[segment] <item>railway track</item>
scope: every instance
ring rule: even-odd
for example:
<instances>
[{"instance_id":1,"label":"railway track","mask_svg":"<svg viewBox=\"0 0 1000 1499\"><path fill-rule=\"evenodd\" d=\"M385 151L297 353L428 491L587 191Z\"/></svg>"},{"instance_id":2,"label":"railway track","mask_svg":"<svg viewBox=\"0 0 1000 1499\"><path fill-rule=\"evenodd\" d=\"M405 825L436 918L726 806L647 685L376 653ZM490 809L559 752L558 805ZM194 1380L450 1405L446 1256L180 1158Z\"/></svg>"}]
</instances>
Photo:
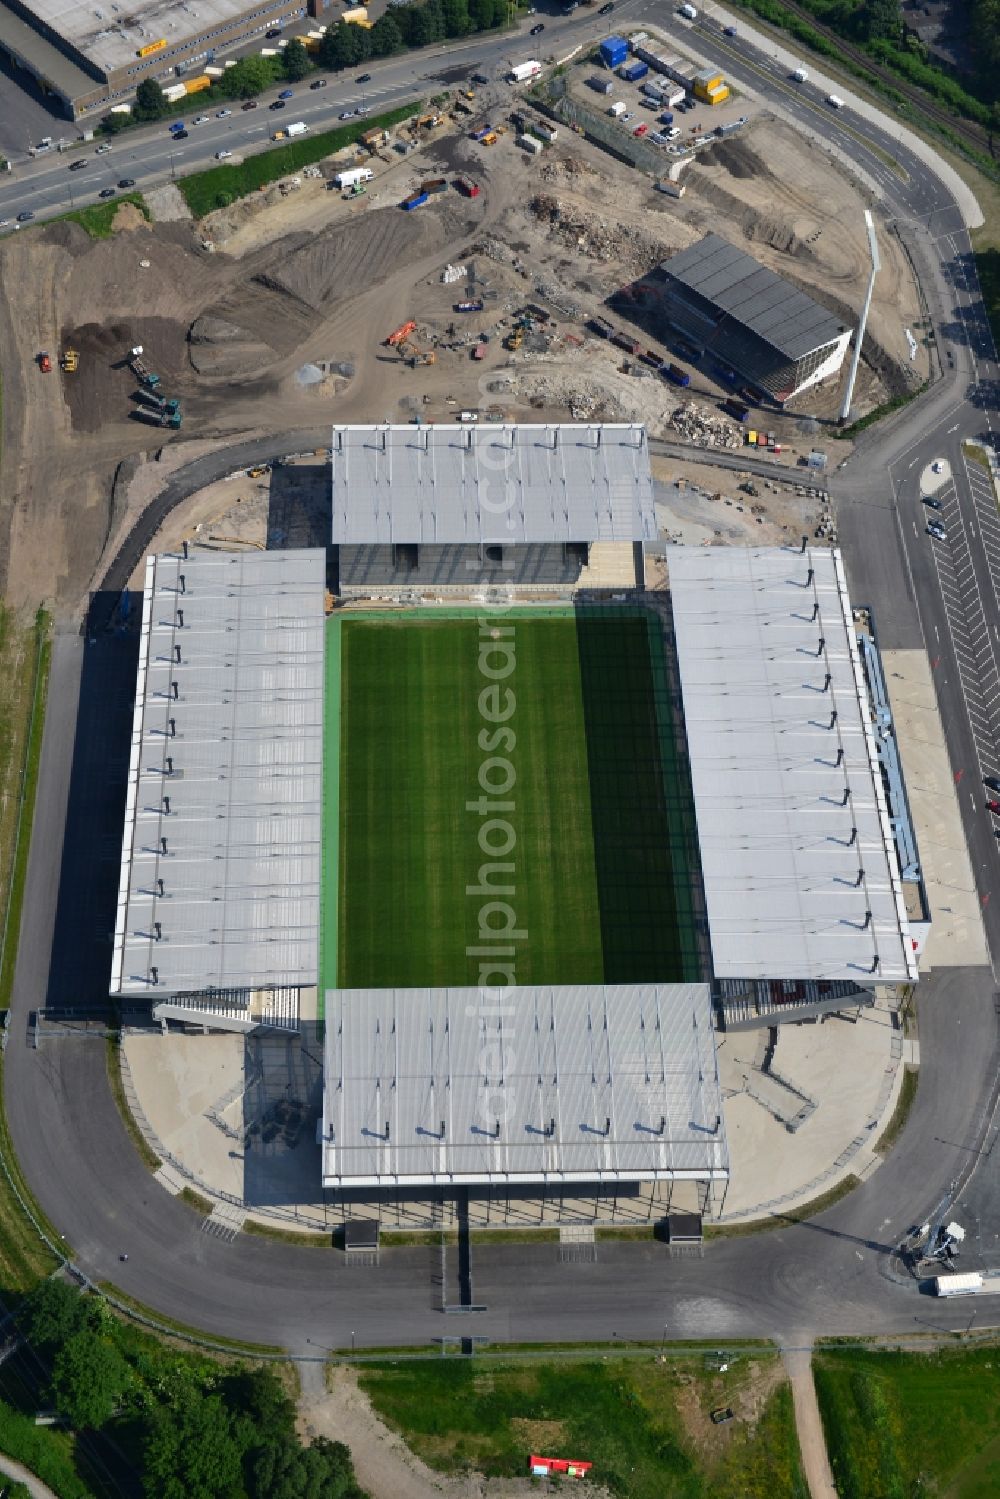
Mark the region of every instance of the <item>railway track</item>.
<instances>
[{"instance_id":1,"label":"railway track","mask_svg":"<svg viewBox=\"0 0 1000 1499\"><path fill-rule=\"evenodd\" d=\"M918 109L924 117L957 136L975 149L993 156L989 132L984 127L960 118L933 102L929 94L904 80L897 74L820 22L807 10L792 0L782 0L783 6L837 48L838 52L846 59L862 68ZM786 38L789 34L758 16L751 8L754 24L768 29L778 37Z\"/></svg>"}]
</instances>

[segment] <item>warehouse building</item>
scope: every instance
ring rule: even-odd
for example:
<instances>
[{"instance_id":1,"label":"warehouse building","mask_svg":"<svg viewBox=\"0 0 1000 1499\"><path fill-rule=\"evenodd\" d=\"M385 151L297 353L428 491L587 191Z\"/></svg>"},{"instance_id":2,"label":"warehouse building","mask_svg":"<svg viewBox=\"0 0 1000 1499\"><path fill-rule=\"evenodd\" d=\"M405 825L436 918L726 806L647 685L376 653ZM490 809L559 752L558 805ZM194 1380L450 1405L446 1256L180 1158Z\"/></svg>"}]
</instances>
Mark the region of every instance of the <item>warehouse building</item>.
<instances>
[{"instance_id":1,"label":"warehouse building","mask_svg":"<svg viewBox=\"0 0 1000 1499\"><path fill-rule=\"evenodd\" d=\"M286 0L261 0L247 7L241 0L200 0L197 8L183 0L138 0L127 6L111 3L87 4L80 0L0 0L0 48L15 66L31 74L50 97L59 101L71 120L131 98L139 83L149 77L165 83L198 64L306 14L306 6ZM317 14L317 0L310 0L310 14Z\"/></svg>"},{"instance_id":2,"label":"warehouse building","mask_svg":"<svg viewBox=\"0 0 1000 1499\"><path fill-rule=\"evenodd\" d=\"M670 258L633 285L632 292L639 305L687 340L701 353L709 354L780 403L837 374L843 363L853 329L792 285L717 234L711 232L700 241Z\"/></svg>"}]
</instances>

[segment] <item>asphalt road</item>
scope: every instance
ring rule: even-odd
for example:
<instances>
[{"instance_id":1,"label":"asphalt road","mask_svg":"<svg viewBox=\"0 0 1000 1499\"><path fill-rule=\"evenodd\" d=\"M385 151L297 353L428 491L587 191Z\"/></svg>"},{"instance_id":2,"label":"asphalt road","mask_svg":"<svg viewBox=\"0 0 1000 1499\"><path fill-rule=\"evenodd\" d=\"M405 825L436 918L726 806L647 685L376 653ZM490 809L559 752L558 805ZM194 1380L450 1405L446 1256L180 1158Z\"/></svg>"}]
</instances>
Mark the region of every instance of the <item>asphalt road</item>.
<instances>
[{"instance_id":1,"label":"asphalt road","mask_svg":"<svg viewBox=\"0 0 1000 1499\"><path fill-rule=\"evenodd\" d=\"M561 1264L553 1245L474 1248L474 1296L488 1311L443 1317L437 1255L420 1248L385 1251L378 1267L348 1267L340 1255L241 1237L228 1244L201 1231L197 1217L153 1183L129 1143L105 1084L103 1044L69 1039L27 1045L29 1012L42 1001L69 1006L105 996L114 898L134 640L110 628L93 637L61 636L56 642L25 918L15 982L16 1025L4 1061L9 1124L25 1176L86 1274L114 1281L156 1310L220 1334L280 1344L305 1355L333 1346L417 1343L466 1331L501 1340L772 1336L789 1346L818 1334L937 1330L966 1325L968 1311L919 1296L913 1283L898 1276L892 1250L908 1228L959 1200L978 1218L969 1264L992 1254L1000 1213L989 1116L998 1067L997 1022L992 973L974 968L931 973L920 985L921 1075L916 1104L900 1143L872 1181L819 1218L766 1235L712 1242L701 1260L674 1260L653 1243L601 1245L595 1264ZM992 434L995 366L959 214L942 186L897 142L848 112L833 116L805 94L793 102L813 128L818 116L869 170L884 170L886 195L920 267L946 367L929 395L865 438L848 468L831 477L853 596L874 604L884 645L941 644L936 677L950 755L970 777L979 753L935 550L913 521L918 474L931 457L948 456L955 463L955 498L973 558L977 499L957 451L962 437ZM980 809L960 800L977 878L992 877L999 854ZM977 555L971 576L988 630L999 639L1000 613L990 571ZM761 88L762 62L719 40L729 73ZM992 953L998 952L997 901L982 906ZM898 159L910 176L901 182L863 139ZM444 1295L458 1298L457 1263L450 1262ZM996 1319L1000 1302L978 1302L980 1320ZM628 4L631 19L654 8Z\"/></svg>"}]
</instances>

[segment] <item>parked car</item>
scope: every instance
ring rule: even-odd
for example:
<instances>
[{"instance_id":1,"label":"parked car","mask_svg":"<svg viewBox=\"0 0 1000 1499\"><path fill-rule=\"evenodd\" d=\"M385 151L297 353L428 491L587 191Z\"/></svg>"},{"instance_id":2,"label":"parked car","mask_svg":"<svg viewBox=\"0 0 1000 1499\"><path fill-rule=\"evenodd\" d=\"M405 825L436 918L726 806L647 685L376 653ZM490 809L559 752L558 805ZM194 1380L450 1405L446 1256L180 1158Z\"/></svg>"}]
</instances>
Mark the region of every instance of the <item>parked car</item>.
<instances>
[{"instance_id":1,"label":"parked car","mask_svg":"<svg viewBox=\"0 0 1000 1499\"><path fill-rule=\"evenodd\" d=\"M368 73L363 74L358 76L355 82L359 85L367 83L371 81L372 75Z\"/></svg>"},{"instance_id":2,"label":"parked car","mask_svg":"<svg viewBox=\"0 0 1000 1499\"><path fill-rule=\"evenodd\" d=\"M986 810L995 815L1000 815L1000 801L994 799L990 799L985 802Z\"/></svg>"},{"instance_id":3,"label":"parked car","mask_svg":"<svg viewBox=\"0 0 1000 1499\"><path fill-rule=\"evenodd\" d=\"M269 29L265 33L265 37L268 39L273 39L281 36L281 27L274 27Z\"/></svg>"},{"instance_id":4,"label":"parked car","mask_svg":"<svg viewBox=\"0 0 1000 1499\"><path fill-rule=\"evenodd\" d=\"M542 33L545 29L544 23L538 23L530 29L530 35L534 36Z\"/></svg>"},{"instance_id":5,"label":"parked car","mask_svg":"<svg viewBox=\"0 0 1000 1499\"><path fill-rule=\"evenodd\" d=\"M172 132L173 140L183 140L188 138L188 131L183 128L182 129Z\"/></svg>"},{"instance_id":6,"label":"parked car","mask_svg":"<svg viewBox=\"0 0 1000 1499\"><path fill-rule=\"evenodd\" d=\"M735 25L729 25L724 28L724 35L728 37L733 37L737 35L737 29Z\"/></svg>"},{"instance_id":7,"label":"parked car","mask_svg":"<svg viewBox=\"0 0 1000 1499\"><path fill-rule=\"evenodd\" d=\"M648 123L643 122L633 130L633 135L637 138L643 137L647 132L649 128Z\"/></svg>"},{"instance_id":8,"label":"parked car","mask_svg":"<svg viewBox=\"0 0 1000 1499\"><path fill-rule=\"evenodd\" d=\"M229 159L233 153L229 150L221 150L215 153L215 159L218 161Z\"/></svg>"},{"instance_id":9,"label":"parked car","mask_svg":"<svg viewBox=\"0 0 1000 1499\"><path fill-rule=\"evenodd\" d=\"M311 91L315 91L327 87L327 81L324 77L313 81L309 86Z\"/></svg>"},{"instance_id":10,"label":"parked car","mask_svg":"<svg viewBox=\"0 0 1000 1499\"><path fill-rule=\"evenodd\" d=\"M20 223L26 222L32 220L35 216L34 211L28 210L24 210L17 214L17 222Z\"/></svg>"},{"instance_id":11,"label":"parked car","mask_svg":"<svg viewBox=\"0 0 1000 1499\"><path fill-rule=\"evenodd\" d=\"M735 1419L733 1409L728 1407L714 1409L709 1417L714 1424L725 1424Z\"/></svg>"},{"instance_id":12,"label":"parked car","mask_svg":"<svg viewBox=\"0 0 1000 1499\"><path fill-rule=\"evenodd\" d=\"M984 786L1000 794L1000 778L996 777L988 776L983 778Z\"/></svg>"},{"instance_id":13,"label":"parked car","mask_svg":"<svg viewBox=\"0 0 1000 1499\"><path fill-rule=\"evenodd\" d=\"M940 540L946 539L946 532L944 526L937 522L932 520L927 523L926 529L927 533L935 539Z\"/></svg>"},{"instance_id":14,"label":"parked car","mask_svg":"<svg viewBox=\"0 0 1000 1499\"><path fill-rule=\"evenodd\" d=\"M247 100L241 107L241 111L245 112L257 109L259 103L255 100Z\"/></svg>"},{"instance_id":15,"label":"parked car","mask_svg":"<svg viewBox=\"0 0 1000 1499\"><path fill-rule=\"evenodd\" d=\"M124 178L119 180L118 185L119 189L128 189L134 187L136 184L134 178Z\"/></svg>"},{"instance_id":16,"label":"parked car","mask_svg":"<svg viewBox=\"0 0 1000 1499\"><path fill-rule=\"evenodd\" d=\"M231 109L225 108L217 112L216 118L222 119L230 117L232 113Z\"/></svg>"},{"instance_id":17,"label":"parked car","mask_svg":"<svg viewBox=\"0 0 1000 1499\"><path fill-rule=\"evenodd\" d=\"M88 163L86 159L82 159L72 163L68 169L72 171L78 171L87 167Z\"/></svg>"},{"instance_id":18,"label":"parked car","mask_svg":"<svg viewBox=\"0 0 1000 1499\"><path fill-rule=\"evenodd\" d=\"M171 134L175 134L180 131L184 130L184 123L181 121L174 121L169 127L169 131Z\"/></svg>"},{"instance_id":19,"label":"parked car","mask_svg":"<svg viewBox=\"0 0 1000 1499\"><path fill-rule=\"evenodd\" d=\"M614 0L607 0L607 2L599 8L598 15L607 15L614 11Z\"/></svg>"},{"instance_id":20,"label":"parked car","mask_svg":"<svg viewBox=\"0 0 1000 1499\"><path fill-rule=\"evenodd\" d=\"M367 106L357 106L353 112L354 116L360 117L367 115L368 111Z\"/></svg>"},{"instance_id":21,"label":"parked car","mask_svg":"<svg viewBox=\"0 0 1000 1499\"><path fill-rule=\"evenodd\" d=\"M117 189L114 187L106 187L99 192L99 197L103 199L114 197L116 194Z\"/></svg>"},{"instance_id":22,"label":"parked car","mask_svg":"<svg viewBox=\"0 0 1000 1499\"><path fill-rule=\"evenodd\" d=\"M943 510L943 505L941 501L935 497L931 496L923 496L923 504L934 510L939 511Z\"/></svg>"},{"instance_id":23,"label":"parked car","mask_svg":"<svg viewBox=\"0 0 1000 1499\"><path fill-rule=\"evenodd\" d=\"M193 121L193 125L200 125L209 122L209 116L202 114L195 117Z\"/></svg>"},{"instance_id":24,"label":"parked car","mask_svg":"<svg viewBox=\"0 0 1000 1499\"><path fill-rule=\"evenodd\" d=\"M113 149L111 143L106 142L97 146L96 149L95 154L105 154L109 152Z\"/></svg>"},{"instance_id":25,"label":"parked car","mask_svg":"<svg viewBox=\"0 0 1000 1499\"><path fill-rule=\"evenodd\" d=\"M341 121L348 120L354 117L354 110L346 110L339 113L339 118Z\"/></svg>"},{"instance_id":26,"label":"parked car","mask_svg":"<svg viewBox=\"0 0 1000 1499\"><path fill-rule=\"evenodd\" d=\"M284 101L280 99L273 101L269 106L270 111L277 111L285 109L286 106Z\"/></svg>"},{"instance_id":27,"label":"parked car","mask_svg":"<svg viewBox=\"0 0 1000 1499\"><path fill-rule=\"evenodd\" d=\"M280 92L278 96L279 100L287 100L294 97L294 91L290 89L287 89Z\"/></svg>"}]
</instances>

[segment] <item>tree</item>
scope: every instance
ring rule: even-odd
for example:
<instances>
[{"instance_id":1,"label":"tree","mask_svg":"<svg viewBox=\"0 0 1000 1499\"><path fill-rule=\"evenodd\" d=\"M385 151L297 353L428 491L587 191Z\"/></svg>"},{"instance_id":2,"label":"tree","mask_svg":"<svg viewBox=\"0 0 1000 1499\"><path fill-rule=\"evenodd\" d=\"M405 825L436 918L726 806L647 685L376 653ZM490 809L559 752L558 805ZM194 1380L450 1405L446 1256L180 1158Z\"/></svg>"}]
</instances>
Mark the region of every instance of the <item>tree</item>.
<instances>
[{"instance_id":1,"label":"tree","mask_svg":"<svg viewBox=\"0 0 1000 1499\"><path fill-rule=\"evenodd\" d=\"M443 11L445 31L449 38L456 38L466 35L472 28L472 22L469 12L468 0L443 0Z\"/></svg>"},{"instance_id":2,"label":"tree","mask_svg":"<svg viewBox=\"0 0 1000 1499\"><path fill-rule=\"evenodd\" d=\"M490 29L493 25L493 0L470 0L469 7L470 16L475 30L480 31Z\"/></svg>"},{"instance_id":3,"label":"tree","mask_svg":"<svg viewBox=\"0 0 1000 1499\"><path fill-rule=\"evenodd\" d=\"M254 1433L254 1440L261 1443L293 1438L295 1431L295 1406L272 1371L261 1365L248 1369L239 1369L224 1380L220 1392L228 1408L248 1418Z\"/></svg>"},{"instance_id":4,"label":"tree","mask_svg":"<svg viewBox=\"0 0 1000 1499\"><path fill-rule=\"evenodd\" d=\"M115 1411L131 1381L131 1371L118 1349L92 1331L78 1331L65 1342L55 1356L51 1384L51 1398L56 1409L78 1430L102 1427Z\"/></svg>"},{"instance_id":5,"label":"tree","mask_svg":"<svg viewBox=\"0 0 1000 1499\"><path fill-rule=\"evenodd\" d=\"M127 113L110 113L102 118L100 130L105 134L116 135L129 127L131 116Z\"/></svg>"},{"instance_id":6,"label":"tree","mask_svg":"<svg viewBox=\"0 0 1000 1499\"><path fill-rule=\"evenodd\" d=\"M374 24L370 33L372 56L388 56L403 50L405 44L398 25L390 12L385 12Z\"/></svg>"},{"instance_id":7,"label":"tree","mask_svg":"<svg viewBox=\"0 0 1000 1499\"><path fill-rule=\"evenodd\" d=\"M241 1467L242 1447L236 1436L233 1420L218 1395L196 1396L176 1409L161 1408L154 1416L145 1442L143 1480L148 1499L242 1499L244 1492Z\"/></svg>"},{"instance_id":8,"label":"tree","mask_svg":"<svg viewBox=\"0 0 1000 1499\"><path fill-rule=\"evenodd\" d=\"M285 77L290 81L300 81L312 70L308 52L301 41L297 39L291 39L282 54L282 64Z\"/></svg>"},{"instance_id":9,"label":"tree","mask_svg":"<svg viewBox=\"0 0 1000 1499\"><path fill-rule=\"evenodd\" d=\"M158 81L150 77L140 82L136 91L135 116L140 119L153 120L163 117L169 109L169 104Z\"/></svg>"},{"instance_id":10,"label":"tree","mask_svg":"<svg viewBox=\"0 0 1000 1499\"><path fill-rule=\"evenodd\" d=\"M74 1286L64 1281L50 1278L42 1282L29 1293L19 1315L21 1329L27 1341L40 1349L51 1349L67 1343L76 1333L93 1331L97 1321L96 1304Z\"/></svg>"},{"instance_id":11,"label":"tree","mask_svg":"<svg viewBox=\"0 0 1000 1499\"><path fill-rule=\"evenodd\" d=\"M319 58L323 66L332 70L339 70L353 66L362 60L359 27L341 21L325 33L319 49Z\"/></svg>"},{"instance_id":12,"label":"tree","mask_svg":"<svg viewBox=\"0 0 1000 1499\"><path fill-rule=\"evenodd\" d=\"M265 91L275 80L275 73L270 59L258 56L249 56L239 60L233 68L225 70L221 82L228 97L249 99Z\"/></svg>"},{"instance_id":13,"label":"tree","mask_svg":"<svg viewBox=\"0 0 1000 1499\"><path fill-rule=\"evenodd\" d=\"M349 1451L344 1444L319 1437L309 1448L303 1448L293 1439L270 1445L258 1454L251 1468L248 1489L251 1499L363 1499L355 1478Z\"/></svg>"},{"instance_id":14,"label":"tree","mask_svg":"<svg viewBox=\"0 0 1000 1499\"><path fill-rule=\"evenodd\" d=\"M865 0L861 20L865 35L870 40L881 40L898 41L902 30L902 18L899 0Z\"/></svg>"}]
</instances>

